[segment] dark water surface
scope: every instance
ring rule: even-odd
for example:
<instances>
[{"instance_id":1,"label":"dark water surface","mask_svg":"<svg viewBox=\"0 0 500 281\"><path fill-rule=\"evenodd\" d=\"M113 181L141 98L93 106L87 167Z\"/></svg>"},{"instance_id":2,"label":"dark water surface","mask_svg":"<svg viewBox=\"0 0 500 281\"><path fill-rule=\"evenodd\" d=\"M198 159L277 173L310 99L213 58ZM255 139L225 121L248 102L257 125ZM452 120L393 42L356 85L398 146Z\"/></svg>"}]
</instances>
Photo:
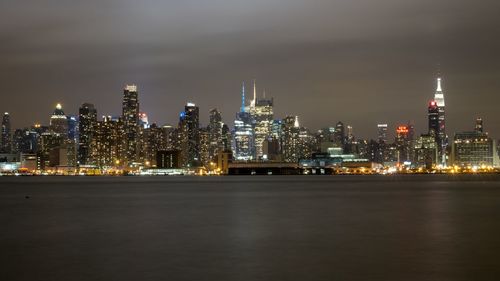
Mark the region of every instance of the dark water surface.
<instances>
[{"instance_id":1,"label":"dark water surface","mask_svg":"<svg viewBox=\"0 0 500 281\"><path fill-rule=\"evenodd\" d=\"M0 178L0 280L268 280L500 280L500 176L402 176L396 177L364 176L267 176L263 177L122 177L118 178L66 177Z\"/></svg>"}]
</instances>

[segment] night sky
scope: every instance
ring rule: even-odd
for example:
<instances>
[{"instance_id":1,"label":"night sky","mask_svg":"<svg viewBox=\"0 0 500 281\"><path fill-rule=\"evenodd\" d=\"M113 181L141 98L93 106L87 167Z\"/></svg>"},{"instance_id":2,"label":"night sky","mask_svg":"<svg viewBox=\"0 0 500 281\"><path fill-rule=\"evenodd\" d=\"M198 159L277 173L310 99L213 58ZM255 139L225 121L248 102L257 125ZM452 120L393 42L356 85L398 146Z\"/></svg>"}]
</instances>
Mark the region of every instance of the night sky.
<instances>
[{"instance_id":1,"label":"night sky","mask_svg":"<svg viewBox=\"0 0 500 281\"><path fill-rule=\"evenodd\" d=\"M239 110L241 82L257 79L258 92L275 98L275 116L280 118L288 114L298 115L302 125L315 129L333 125L340 120L353 126L355 135L364 138L376 137L376 123L387 122L391 127L412 120L418 133L426 132L427 103L433 97L437 72L442 72L447 110L448 133L473 129L475 117L482 116L486 128L493 137L500 138L500 0L467 1L463 0L352 0L346 1L324 0L230 0L192 1L144 0L90 0L86 1L22 0L0 2L0 83L2 87L0 110L10 112L14 127L28 126L36 121L47 124L56 102L62 102L66 114L76 114L81 102L95 103L99 115L119 115L121 111L122 88L127 83L135 83L139 86L141 110L147 113L151 122L176 124L179 112L188 100L199 105L202 123L206 125L209 109L216 107L222 111L224 121L232 126L235 112Z\"/></svg>"}]
</instances>

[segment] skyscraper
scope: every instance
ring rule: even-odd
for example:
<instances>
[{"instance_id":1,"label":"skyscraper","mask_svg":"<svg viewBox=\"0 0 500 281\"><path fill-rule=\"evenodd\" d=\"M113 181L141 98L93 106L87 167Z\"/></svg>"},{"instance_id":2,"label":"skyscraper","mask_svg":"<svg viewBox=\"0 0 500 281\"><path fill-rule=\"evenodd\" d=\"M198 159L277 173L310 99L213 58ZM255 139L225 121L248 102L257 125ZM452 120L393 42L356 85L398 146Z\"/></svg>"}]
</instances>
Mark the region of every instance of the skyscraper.
<instances>
[{"instance_id":1,"label":"skyscraper","mask_svg":"<svg viewBox=\"0 0 500 281\"><path fill-rule=\"evenodd\" d=\"M90 160L91 152L90 147L92 139L95 133L97 120L97 111L93 104L88 103L84 103L79 109L79 137L78 156L78 160L80 165L85 165L90 164Z\"/></svg>"},{"instance_id":2,"label":"skyscraper","mask_svg":"<svg viewBox=\"0 0 500 281\"><path fill-rule=\"evenodd\" d=\"M2 121L0 144L1 144L0 149L0 153L11 153L12 149L11 127L10 116L8 112L5 112L3 116Z\"/></svg>"},{"instance_id":3,"label":"skyscraper","mask_svg":"<svg viewBox=\"0 0 500 281\"><path fill-rule=\"evenodd\" d=\"M438 143L440 163L442 166L446 166L447 158L447 139L445 121L445 103L444 94L442 90L441 78L437 78L437 86L433 101L430 102L429 109L429 134L436 136L436 142Z\"/></svg>"},{"instance_id":4,"label":"skyscraper","mask_svg":"<svg viewBox=\"0 0 500 281\"><path fill-rule=\"evenodd\" d=\"M395 142L397 153L397 163L403 163L409 161L411 161L412 157L412 135L412 127L409 123L408 125L403 125L399 126L396 130L396 137Z\"/></svg>"},{"instance_id":5,"label":"skyscraper","mask_svg":"<svg viewBox=\"0 0 500 281\"><path fill-rule=\"evenodd\" d=\"M125 148L126 152L126 159L122 159L129 165L136 161L138 145L139 113L139 106L137 86L135 85L126 85L124 89L123 95L122 112L122 116L126 138L125 136L126 142Z\"/></svg>"},{"instance_id":6,"label":"skyscraper","mask_svg":"<svg viewBox=\"0 0 500 281\"><path fill-rule=\"evenodd\" d=\"M126 151L127 135L125 134L124 123L119 119L114 121L111 116L103 116L103 121L98 121L93 125L90 149L91 157L89 161L101 168L106 168L114 166L120 166L127 163L122 163L122 159L125 158Z\"/></svg>"},{"instance_id":7,"label":"skyscraper","mask_svg":"<svg viewBox=\"0 0 500 281\"><path fill-rule=\"evenodd\" d=\"M194 166L199 164L200 156L200 149L199 126L199 108L193 103L188 102L185 107L184 111L180 115L179 129L180 131L181 153L181 163L186 166Z\"/></svg>"},{"instance_id":8,"label":"skyscraper","mask_svg":"<svg viewBox=\"0 0 500 281\"><path fill-rule=\"evenodd\" d=\"M57 134L61 136L64 141L68 138L68 119L63 110L61 104L57 104L55 109L50 119L50 131L55 134Z\"/></svg>"},{"instance_id":9,"label":"skyscraper","mask_svg":"<svg viewBox=\"0 0 500 281\"><path fill-rule=\"evenodd\" d=\"M263 155L263 145L265 140L271 136L272 123L274 118L273 111L273 99L268 99L264 98L257 99L252 110L252 117L254 124L254 137L255 145L256 159L262 159Z\"/></svg>"},{"instance_id":10,"label":"skyscraper","mask_svg":"<svg viewBox=\"0 0 500 281\"><path fill-rule=\"evenodd\" d=\"M246 161L254 159L254 135L252 119L250 111L252 107L252 103L247 111L245 96L245 88L243 82L241 93L241 106L240 111L236 115L236 119L234 123L233 139L232 148L234 155L235 160L242 160Z\"/></svg>"},{"instance_id":11,"label":"skyscraper","mask_svg":"<svg viewBox=\"0 0 500 281\"><path fill-rule=\"evenodd\" d=\"M213 161L217 155L219 150L223 150L222 132L223 126L221 112L216 109L212 109L209 113L209 123L208 127L209 139L209 147L208 151L210 161Z\"/></svg>"},{"instance_id":12,"label":"skyscraper","mask_svg":"<svg viewBox=\"0 0 500 281\"><path fill-rule=\"evenodd\" d=\"M297 116L286 116L283 120L282 139L282 143L281 147L283 156L283 160L286 162L298 162L300 155L299 137L300 133L300 127Z\"/></svg>"}]
</instances>

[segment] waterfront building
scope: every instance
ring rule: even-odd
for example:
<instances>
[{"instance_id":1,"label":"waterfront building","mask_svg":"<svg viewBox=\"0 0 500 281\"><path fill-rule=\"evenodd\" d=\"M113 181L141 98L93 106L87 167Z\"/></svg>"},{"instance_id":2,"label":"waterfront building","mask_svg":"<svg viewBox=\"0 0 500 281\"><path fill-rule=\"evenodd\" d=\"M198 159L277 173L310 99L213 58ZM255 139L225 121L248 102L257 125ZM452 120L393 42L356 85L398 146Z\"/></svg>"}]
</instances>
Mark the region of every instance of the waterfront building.
<instances>
[{"instance_id":1,"label":"waterfront building","mask_svg":"<svg viewBox=\"0 0 500 281\"><path fill-rule=\"evenodd\" d=\"M469 132L460 132L455 134L453 143L452 145L451 162L455 165L463 167L498 166L498 154L496 141L489 137L487 133L476 130Z\"/></svg>"},{"instance_id":2,"label":"waterfront building","mask_svg":"<svg viewBox=\"0 0 500 281\"><path fill-rule=\"evenodd\" d=\"M155 122L146 127L140 126L139 132L140 138L140 145L141 149L139 151L139 163L143 164L146 167L151 167L156 165L157 157L157 152L161 150L166 149L164 143L164 133L163 129L157 126Z\"/></svg>"},{"instance_id":3,"label":"waterfront building","mask_svg":"<svg viewBox=\"0 0 500 281\"><path fill-rule=\"evenodd\" d=\"M156 159L156 167L159 169L179 169L182 167L180 159L180 154L181 154L179 150L161 150L157 152Z\"/></svg>"},{"instance_id":4,"label":"waterfront building","mask_svg":"<svg viewBox=\"0 0 500 281\"><path fill-rule=\"evenodd\" d=\"M125 125L121 118L114 119L110 116L103 116L103 121L96 121L95 131L91 143L91 160L88 164L93 164L100 168L106 168L118 166L123 166L127 165L127 154L128 136L126 133Z\"/></svg>"}]
</instances>

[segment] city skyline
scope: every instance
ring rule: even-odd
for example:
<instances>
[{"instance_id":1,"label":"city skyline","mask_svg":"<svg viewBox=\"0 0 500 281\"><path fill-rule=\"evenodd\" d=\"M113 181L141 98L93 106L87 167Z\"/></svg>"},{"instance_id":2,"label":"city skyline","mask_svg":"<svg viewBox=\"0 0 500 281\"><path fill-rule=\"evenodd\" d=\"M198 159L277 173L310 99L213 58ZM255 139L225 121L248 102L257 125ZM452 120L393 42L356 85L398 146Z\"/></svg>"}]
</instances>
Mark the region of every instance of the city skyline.
<instances>
[{"instance_id":1,"label":"city skyline","mask_svg":"<svg viewBox=\"0 0 500 281\"><path fill-rule=\"evenodd\" d=\"M5 4L1 6L0 33L5 40L0 48L0 83L11 98L2 100L0 112L11 111L14 127L29 126L33 121L44 122L57 102L62 102L67 112L75 113L83 102L93 102L100 113L119 115L120 90L125 83L135 83L140 86L142 107L147 111L151 121L174 123L180 107L188 100L200 106L202 113L216 107L223 113L224 122L231 125L234 109L239 107L238 94L241 80L257 79L258 87L276 99L275 112L276 116L299 115L303 124L313 130L317 124L328 127L340 120L353 126L356 135L365 138L373 137L375 124L382 121L394 127L412 120L419 132L426 129L425 108L434 91L434 79L438 71L442 74L447 98L449 132L461 131L477 117L482 117L492 137L500 138L500 123L496 122L499 84L497 71L498 67L500 40L490 34L499 34L500 25L496 12L500 4L494 0L472 3L461 1L379 1L375 3L366 0L353 2L323 1L308 2L275 0L250 3L239 1L224 3L149 1L140 6L131 1L108 0L71 3L25 1ZM201 122L207 124L207 114L200 114Z\"/></svg>"},{"instance_id":2,"label":"city skyline","mask_svg":"<svg viewBox=\"0 0 500 281\"><path fill-rule=\"evenodd\" d=\"M412 124L415 128L417 133L428 133L427 112L422 115L416 119L424 119L423 126L419 128L415 118L409 118L399 121L390 120L386 121L372 121L373 125L370 132L366 135L355 134L356 137L362 139L375 139L377 135L377 130L376 126L379 124L388 124L388 137L392 138L396 137L396 131L399 126L405 124ZM255 99L268 98L275 100L273 96L266 95L265 88L259 93L257 89L257 82L254 78L251 82L250 93L247 86L247 92L242 95L242 91L245 91L245 81L243 81L239 93L240 107L237 109L242 110L243 101L250 108L255 101ZM339 121L345 122L353 128L354 132L358 132L357 127L353 126L352 123L361 124L356 121L349 122L341 118L336 121L332 120L330 124L312 124L309 126L303 121L308 119L307 116L301 116L291 112L284 115L275 114L277 119L285 118L288 115L299 116L301 125L313 131L313 132L324 128L332 127ZM201 109L200 120L200 125L208 125L208 119L209 111L213 109L220 110L222 115L222 121L232 127L233 127L234 114L237 110L228 113L221 111L218 106L208 109L204 109L198 103L188 100L178 108L188 103L196 104ZM428 99L429 103L440 98L435 96L437 92L444 93L447 100L449 99L446 88L445 80L441 76L437 76L434 80L434 91ZM177 110L175 119L171 120L154 120L150 117L158 115L146 110L142 104L139 112L145 113L151 122L159 126L176 124L180 110ZM14 111L4 111L11 116L11 124L12 128L21 128L33 126L35 124L48 125L50 119L48 114L42 121L37 120L23 126L16 126L16 120L12 116ZM97 119L102 120L108 116L116 117L121 116L123 112L119 113L101 112L99 109L99 101L91 103L97 111ZM469 124L473 124L477 118L486 119L486 126L491 137L496 138L496 134L491 134L491 128L496 127L489 123L487 119L479 114L471 118ZM78 104L76 112L71 112L66 109L71 108L75 105L67 105L57 101L54 106L58 109L63 106L65 111L73 116L78 116ZM141 105L144 95L140 86L133 83L123 85L125 89L131 88L135 91L141 93ZM471 128L454 124L459 130L446 132L447 136L452 136L454 132L466 131ZM449 128L449 123L454 123L447 113L447 118L446 127ZM280 103L278 100L278 106L274 106L274 112L284 112L278 108ZM447 111L452 111L447 106ZM86 101L81 104L89 104ZM387 120L387 118L381 118L381 120ZM445 101L439 101L444 104Z\"/></svg>"}]
</instances>

